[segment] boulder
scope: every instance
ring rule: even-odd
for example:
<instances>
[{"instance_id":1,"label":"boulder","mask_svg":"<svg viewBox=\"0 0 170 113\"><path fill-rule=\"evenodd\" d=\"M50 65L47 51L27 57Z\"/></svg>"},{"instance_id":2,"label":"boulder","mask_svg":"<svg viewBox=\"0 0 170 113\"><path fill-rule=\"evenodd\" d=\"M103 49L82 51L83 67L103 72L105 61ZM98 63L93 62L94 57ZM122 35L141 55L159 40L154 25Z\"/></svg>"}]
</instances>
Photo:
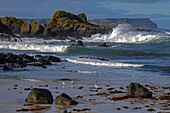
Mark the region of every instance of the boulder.
<instances>
[{"instance_id":1,"label":"boulder","mask_svg":"<svg viewBox=\"0 0 170 113\"><path fill-rule=\"evenodd\" d=\"M35 22L34 21L31 25L31 28L30 37L37 37L41 36L44 30L44 27L39 24L38 24Z\"/></svg>"},{"instance_id":2,"label":"boulder","mask_svg":"<svg viewBox=\"0 0 170 113\"><path fill-rule=\"evenodd\" d=\"M127 87L127 95L128 97L143 98L151 98L152 96L152 92L151 92L146 88L138 83L132 83L128 86Z\"/></svg>"},{"instance_id":3,"label":"boulder","mask_svg":"<svg viewBox=\"0 0 170 113\"><path fill-rule=\"evenodd\" d=\"M109 46L105 43L100 44L96 45L96 46L103 47L107 47Z\"/></svg>"},{"instance_id":4,"label":"boulder","mask_svg":"<svg viewBox=\"0 0 170 113\"><path fill-rule=\"evenodd\" d=\"M79 103L71 98L71 97L64 93L63 93L61 94L60 95L56 97L56 103L57 105L68 106L76 105Z\"/></svg>"},{"instance_id":5,"label":"boulder","mask_svg":"<svg viewBox=\"0 0 170 113\"><path fill-rule=\"evenodd\" d=\"M50 91L46 89L35 88L33 89L32 89L30 93L28 95L26 99L27 102L35 103L44 104L52 104L53 102L53 97Z\"/></svg>"},{"instance_id":6,"label":"boulder","mask_svg":"<svg viewBox=\"0 0 170 113\"><path fill-rule=\"evenodd\" d=\"M79 46L83 47L84 45L83 41L79 40L76 40L76 42L75 46Z\"/></svg>"}]
</instances>

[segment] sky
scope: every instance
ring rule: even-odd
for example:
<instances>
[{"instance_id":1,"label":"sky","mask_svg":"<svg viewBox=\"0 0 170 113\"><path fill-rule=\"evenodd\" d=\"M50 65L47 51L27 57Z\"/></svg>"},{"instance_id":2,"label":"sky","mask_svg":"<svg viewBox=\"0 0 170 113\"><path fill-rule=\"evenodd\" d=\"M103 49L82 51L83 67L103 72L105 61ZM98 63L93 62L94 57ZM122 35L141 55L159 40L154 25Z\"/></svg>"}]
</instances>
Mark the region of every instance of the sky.
<instances>
[{"instance_id":1,"label":"sky","mask_svg":"<svg viewBox=\"0 0 170 113\"><path fill-rule=\"evenodd\" d=\"M0 16L13 16L21 18L50 18L56 10L63 10L74 13L78 14L79 13L86 13L89 19L100 18L151 18L151 20L158 24L159 29L160 28L166 28L170 29L170 0L0 0Z\"/></svg>"}]
</instances>

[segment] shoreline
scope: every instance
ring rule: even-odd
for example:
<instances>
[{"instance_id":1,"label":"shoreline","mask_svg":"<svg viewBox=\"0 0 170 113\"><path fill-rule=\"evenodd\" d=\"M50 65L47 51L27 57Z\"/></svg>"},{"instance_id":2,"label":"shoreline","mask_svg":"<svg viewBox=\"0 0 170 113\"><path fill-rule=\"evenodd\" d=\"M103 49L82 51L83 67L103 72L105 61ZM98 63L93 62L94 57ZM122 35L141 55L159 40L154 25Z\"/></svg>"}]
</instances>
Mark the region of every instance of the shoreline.
<instances>
[{"instance_id":1,"label":"shoreline","mask_svg":"<svg viewBox=\"0 0 170 113\"><path fill-rule=\"evenodd\" d=\"M95 87L94 84L74 84L74 86L65 85L65 86L60 83L53 83L41 81L37 81L36 84L32 81L27 81L12 79L0 79L0 87L1 91L0 96L1 100L0 101L0 108L2 112L10 113L11 112L18 112L15 110L29 109L34 108L35 111L58 112L64 112L66 109L69 113L71 110L71 112L75 113L80 110L81 112L92 113L102 113L104 112L111 113L113 109L116 112L149 112L150 109L152 113L153 112L170 112L170 106L169 108L170 101L165 99L165 100L142 99L140 98L133 98L122 100L115 101L108 99L111 98L127 94L125 93L118 93L118 91L126 92L126 86L121 86L121 88L118 84L117 86L110 84L111 85L105 84L101 85L103 86L98 86L98 88ZM56 106L54 101L52 105L34 104L30 104L29 106L29 103L25 102L25 99L28 94L32 88L42 88L47 89L51 91L54 99L58 95L62 93L65 93L69 95L74 99L80 103L76 106L72 106L71 108L63 108L59 106ZM165 95L162 93L170 87L167 86L162 87L154 86L149 86L148 84L149 89L153 92L156 97L158 97L161 95ZM81 111L81 110L85 110L86 111Z\"/></svg>"}]
</instances>

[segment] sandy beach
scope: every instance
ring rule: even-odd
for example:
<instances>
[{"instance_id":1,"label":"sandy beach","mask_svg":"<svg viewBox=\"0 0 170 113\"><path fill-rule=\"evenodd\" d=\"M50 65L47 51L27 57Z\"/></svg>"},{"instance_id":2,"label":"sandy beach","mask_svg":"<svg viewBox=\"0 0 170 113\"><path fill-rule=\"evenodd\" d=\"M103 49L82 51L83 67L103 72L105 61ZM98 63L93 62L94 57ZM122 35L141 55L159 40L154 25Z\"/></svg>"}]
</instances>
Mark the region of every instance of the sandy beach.
<instances>
[{"instance_id":1,"label":"sandy beach","mask_svg":"<svg viewBox=\"0 0 170 113\"><path fill-rule=\"evenodd\" d=\"M170 102L169 98L164 99L160 100L157 98L159 98L167 93L169 87L165 86L164 87L154 86L147 86L153 93L154 95L157 99L148 99L136 98L132 98L121 100L114 101L112 97L120 97L126 95L126 85L122 86L118 85L108 84L97 85L93 84L79 84L69 83L72 81L68 80L61 80L55 83L54 83L39 81L23 80L7 79L0 79L0 90L1 88L0 97L0 106L1 112L6 113L23 112L25 109L25 112L45 112L49 113L54 112L62 113L67 111L68 112L77 113L75 112L96 113L109 113L118 112L122 113L127 112L141 113L148 112L170 112ZM80 103L76 106L71 106L70 108L66 108L61 106L55 105L54 101L53 104L34 104L25 102L25 100L27 96L32 88L42 88L47 89L51 91L54 99L61 93L65 93L72 97L77 101Z\"/></svg>"}]
</instances>

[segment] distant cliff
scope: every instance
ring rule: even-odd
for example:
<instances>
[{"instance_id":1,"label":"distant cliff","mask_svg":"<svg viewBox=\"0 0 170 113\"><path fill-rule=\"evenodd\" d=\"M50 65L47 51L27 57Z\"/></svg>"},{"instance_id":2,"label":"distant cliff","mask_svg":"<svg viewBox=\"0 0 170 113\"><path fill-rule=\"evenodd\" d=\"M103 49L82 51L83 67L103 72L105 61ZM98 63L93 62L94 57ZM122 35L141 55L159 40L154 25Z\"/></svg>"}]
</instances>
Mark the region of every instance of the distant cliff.
<instances>
[{"instance_id":1,"label":"distant cliff","mask_svg":"<svg viewBox=\"0 0 170 113\"><path fill-rule=\"evenodd\" d=\"M134 28L150 29L157 29L157 24L153 22L148 18L112 18L108 19L93 19L87 20L91 23L100 25L104 25L108 26L115 27L119 24L121 24L125 23L129 24ZM48 23L50 20L50 18L40 18L38 19L21 19L24 21L30 24L34 22L37 22L39 24L48 24Z\"/></svg>"},{"instance_id":2,"label":"distant cliff","mask_svg":"<svg viewBox=\"0 0 170 113\"><path fill-rule=\"evenodd\" d=\"M153 22L148 18L112 18L108 19L92 19L88 21L94 24L103 25L112 26L110 27L115 27L119 24L130 24L132 27L133 28L149 29L157 29L157 24Z\"/></svg>"}]
</instances>

